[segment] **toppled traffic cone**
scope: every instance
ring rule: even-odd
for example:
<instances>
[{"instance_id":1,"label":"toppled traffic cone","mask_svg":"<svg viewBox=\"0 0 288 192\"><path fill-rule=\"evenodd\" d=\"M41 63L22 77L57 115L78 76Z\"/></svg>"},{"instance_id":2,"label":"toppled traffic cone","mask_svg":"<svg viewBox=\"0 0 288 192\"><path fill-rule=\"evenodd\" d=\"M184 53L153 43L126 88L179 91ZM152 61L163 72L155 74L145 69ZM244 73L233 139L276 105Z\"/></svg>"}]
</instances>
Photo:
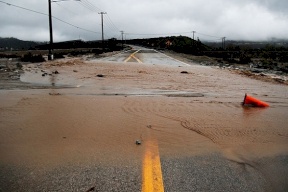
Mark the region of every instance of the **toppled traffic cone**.
<instances>
[{"instance_id":1,"label":"toppled traffic cone","mask_svg":"<svg viewBox=\"0 0 288 192\"><path fill-rule=\"evenodd\" d=\"M247 106L260 107L269 107L269 104L265 102L255 98L246 94L245 95L243 103L243 106Z\"/></svg>"}]
</instances>

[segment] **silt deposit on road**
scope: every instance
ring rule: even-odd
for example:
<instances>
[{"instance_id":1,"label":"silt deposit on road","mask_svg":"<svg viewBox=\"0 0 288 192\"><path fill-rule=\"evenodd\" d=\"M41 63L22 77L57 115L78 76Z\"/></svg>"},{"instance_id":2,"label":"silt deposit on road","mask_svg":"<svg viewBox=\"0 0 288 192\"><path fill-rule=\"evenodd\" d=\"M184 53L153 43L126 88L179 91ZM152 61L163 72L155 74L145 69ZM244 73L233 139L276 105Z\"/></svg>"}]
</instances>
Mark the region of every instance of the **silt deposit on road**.
<instances>
[{"instance_id":1,"label":"silt deposit on road","mask_svg":"<svg viewBox=\"0 0 288 192\"><path fill-rule=\"evenodd\" d=\"M197 65L185 66L148 65L141 63L122 63L87 61L71 59L51 62L41 65L27 65L25 74L21 77L23 81L30 83L33 88L38 86L43 89L32 89L0 90L0 101L0 191L148 191L152 189L171 191L287 191L288 165L288 90L287 86L253 80L225 71ZM256 108L242 107L241 103L246 92L270 104L270 108ZM136 145L135 140L141 142Z\"/></svg>"}]
</instances>

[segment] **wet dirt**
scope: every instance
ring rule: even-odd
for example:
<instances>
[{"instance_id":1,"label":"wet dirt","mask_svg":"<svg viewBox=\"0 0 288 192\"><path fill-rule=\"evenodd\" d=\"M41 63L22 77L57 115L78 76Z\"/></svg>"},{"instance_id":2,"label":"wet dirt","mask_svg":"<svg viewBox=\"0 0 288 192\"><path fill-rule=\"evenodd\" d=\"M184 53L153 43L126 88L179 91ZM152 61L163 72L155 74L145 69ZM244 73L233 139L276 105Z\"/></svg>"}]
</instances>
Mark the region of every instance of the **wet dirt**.
<instances>
[{"instance_id":1,"label":"wet dirt","mask_svg":"<svg viewBox=\"0 0 288 192\"><path fill-rule=\"evenodd\" d=\"M148 130L152 131L159 144L159 152L161 156L178 157L194 156L213 153L220 153L230 161L245 166L253 167L264 175L266 179L272 183L273 189L287 189L286 179L288 175L288 131L287 127L288 109L288 86L263 82L243 77L226 71L198 65L184 66L148 65L136 63L121 63L74 60L63 60L55 62L50 62L40 67L36 65L27 66L21 80L33 86L37 85L46 86L45 89L29 90L0 90L0 134L0 165L13 165L47 167L69 164L83 164L95 161L104 165L140 162L135 156L140 156L144 152L134 143L139 138L143 143L148 137ZM246 92L269 103L272 107L266 108L254 108L242 107L241 103ZM273 177L283 178L274 182ZM60 74L52 74L56 69ZM181 71L188 71L184 75ZM45 71L48 75L42 76ZM103 73L102 77L96 76Z\"/></svg>"}]
</instances>

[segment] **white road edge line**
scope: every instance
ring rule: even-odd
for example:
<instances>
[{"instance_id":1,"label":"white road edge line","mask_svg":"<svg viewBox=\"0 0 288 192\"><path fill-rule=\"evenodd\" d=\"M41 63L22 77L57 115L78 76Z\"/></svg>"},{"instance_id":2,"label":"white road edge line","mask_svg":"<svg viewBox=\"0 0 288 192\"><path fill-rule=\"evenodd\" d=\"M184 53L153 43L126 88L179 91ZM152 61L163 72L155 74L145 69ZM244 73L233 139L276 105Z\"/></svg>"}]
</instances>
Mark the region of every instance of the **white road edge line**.
<instances>
[{"instance_id":1,"label":"white road edge line","mask_svg":"<svg viewBox=\"0 0 288 192\"><path fill-rule=\"evenodd\" d=\"M154 49L152 50L157 51L155 52L159 53L171 59L183 64L187 66L192 66L184 62L169 56Z\"/></svg>"}]
</instances>

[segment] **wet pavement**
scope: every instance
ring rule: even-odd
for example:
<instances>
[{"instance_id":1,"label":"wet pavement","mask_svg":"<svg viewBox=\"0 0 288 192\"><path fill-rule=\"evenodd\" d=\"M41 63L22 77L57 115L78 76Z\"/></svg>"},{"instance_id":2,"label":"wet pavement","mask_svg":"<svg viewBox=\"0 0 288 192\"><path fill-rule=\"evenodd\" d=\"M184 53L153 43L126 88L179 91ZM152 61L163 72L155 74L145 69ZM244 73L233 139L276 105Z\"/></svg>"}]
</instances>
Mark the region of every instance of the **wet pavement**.
<instances>
[{"instance_id":1,"label":"wet pavement","mask_svg":"<svg viewBox=\"0 0 288 192\"><path fill-rule=\"evenodd\" d=\"M132 46L132 49L109 57L98 59L96 61L102 61L123 62L132 62L150 64L154 65L161 64L159 65L179 66L188 66L188 64L176 59L162 53L156 50L152 49L135 46ZM132 55L132 57L128 57Z\"/></svg>"},{"instance_id":2,"label":"wet pavement","mask_svg":"<svg viewBox=\"0 0 288 192\"><path fill-rule=\"evenodd\" d=\"M288 165L288 132L287 128L288 96L288 86L274 84L246 78L223 70L192 64L184 64L153 50L134 47L135 50L105 58L87 61L65 61L39 66L30 66L20 80L33 85L45 86L45 89L0 90L0 134L0 191L212 191L287 191ZM256 108L242 107L241 103L246 92L270 104L270 108ZM60 74L52 74L56 69ZM43 72L47 72L47 76L42 77ZM138 146L135 141L142 141Z\"/></svg>"}]
</instances>

